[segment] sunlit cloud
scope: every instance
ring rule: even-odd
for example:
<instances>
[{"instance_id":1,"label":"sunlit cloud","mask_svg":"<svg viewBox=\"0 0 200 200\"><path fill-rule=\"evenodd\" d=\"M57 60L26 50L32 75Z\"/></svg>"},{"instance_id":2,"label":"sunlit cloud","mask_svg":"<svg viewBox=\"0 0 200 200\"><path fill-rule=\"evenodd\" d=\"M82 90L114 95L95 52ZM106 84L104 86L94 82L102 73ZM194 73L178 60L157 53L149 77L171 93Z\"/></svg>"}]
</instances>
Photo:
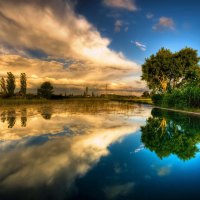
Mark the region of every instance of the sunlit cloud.
<instances>
[{"instance_id":1,"label":"sunlit cloud","mask_svg":"<svg viewBox=\"0 0 200 200\"><path fill-rule=\"evenodd\" d=\"M135 3L135 0L104 0L105 5L107 5L107 6L116 8L125 9L131 11L136 11L137 9L137 7Z\"/></svg>"},{"instance_id":2,"label":"sunlit cloud","mask_svg":"<svg viewBox=\"0 0 200 200\"><path fill-rule=\"evenodd\" d=\"M127 78L131 76L141 76L141 67L134 62L126 58L122 52L117 52L109 48L111 40L102 36L98 30L83 16L75 13L74 6L69 3L65 3L60 0L54 0L46 1L38 0L36 1L32 0L28 2L24 0L17 1L11 0L9 1L0 1L0 54L0 68L2 75L7 71L12 71L17 74L21 71L28 73L29 77L39 77L31 80L29 86L33 86L37 85L42 81L49 79L59 86L67 83L72 84L95 84L96 81L100 85L120 82L127 82ZM32 57L27 50L39 51L47 55L47 59L43 60ZM66 64L58 60L71 61ZM130 4L132 9L134 4Z\"/></svg>"}]
</instances>

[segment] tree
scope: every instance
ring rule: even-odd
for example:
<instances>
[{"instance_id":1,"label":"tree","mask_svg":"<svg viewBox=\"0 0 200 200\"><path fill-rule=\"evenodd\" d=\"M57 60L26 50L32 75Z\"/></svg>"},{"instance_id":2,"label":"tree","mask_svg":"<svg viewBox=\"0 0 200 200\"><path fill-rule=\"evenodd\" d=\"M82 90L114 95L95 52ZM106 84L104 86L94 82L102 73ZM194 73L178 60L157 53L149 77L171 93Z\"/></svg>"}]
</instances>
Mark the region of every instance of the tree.
<instances>
[{"instance_id":1,"label":"tree","mask_svg":"<svg viewBox=\"0 0 200 200\"><path fill-rule=\"evenodd\" d=\"M6 83L4 78L2 76L0 83L2 93L5 94L7 93L6 87Z\"/></svg>"},{"instance_id":2,"label":"tree","mask_svg":"<svg viewBox=\"0 0 200 200\"><path fill-rule=\"evenodd\" d=\"M16 87L15 80L15 76L10 72L8 72L7 75L7 81L6 79L7 85L6 86L7 92L9 96L13 96L14 94L14 92Z\"/></svg>"},{"instance_id":3,"label":"tree","mask_svg":"<svg viewBox=\"0 0 200 200\"><path fill-rule=\"evenodd\" d=\"M197 56L197 51L187 47L177 52L173 53L168 49L161 48L156 54L157 55L151 55L150 58L147 58L142 66L142 80L146 81L148 86L153 92L154 93L164 93L169 90L177 87L184 84L188 81L193 80L198 78L200 74L200 70L198 65L199 59L198 54Z\"/></svg>"},{"instance_id":4,"label":"tree","mask_svg":"<svg viewBox=\"0 0 200 200\"><path fill-rule=\"evenodd\" d=\"M45 82L41 84L40 89L39 87L37 92L39 97L44 97L42 98L50 99L52 94L53 94L53 87L51 83L49 82Z\"/></svg>"},{"instance_id":5,"label":"tree","mask_svg":"<svg viewBox=\"0 0 200 200\"><path fill-rule=\"evenodd\" d=\"M26 74L25 73L21 73L20 76L20 88L21 86L20 91L23 96L27 95L26 94L27 87L27 83L26 80L27 82Z\"/></svg>"},{"instance_id":6,"label":"tree","mask_svg":"<svg viewBox=\"0 0 200 200\"><path fill-rule=\"evenodd\" d=\"M172 64L172 56L173 56L172 52L168 49L161 48L156 54L157 55L151 55L150 58L146 59L144 64L142 66L142 80L145 80L147 83L149 88L153 90L155 92L162 92L167 90L167 86L169 82L169 76Z\"/></svg>"},{"instance_id":7,"label":"tree","mask_svg":"<svg viewBox=\"0 0 200 200\"><path fill-rule=\"evenodd\" d=\"M141 97L146 98L150 98L150 95L148 91L144 91L142 95L141 96Z\"/></svg>"}]
</instances>

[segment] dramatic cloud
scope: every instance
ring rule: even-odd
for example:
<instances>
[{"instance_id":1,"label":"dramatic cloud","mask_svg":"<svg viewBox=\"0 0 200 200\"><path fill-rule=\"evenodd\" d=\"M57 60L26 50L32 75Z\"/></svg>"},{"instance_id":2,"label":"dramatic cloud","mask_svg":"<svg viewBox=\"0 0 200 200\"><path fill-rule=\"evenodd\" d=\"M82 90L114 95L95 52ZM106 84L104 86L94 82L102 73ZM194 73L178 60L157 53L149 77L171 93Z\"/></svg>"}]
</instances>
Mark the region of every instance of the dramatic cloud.
<instances>
[{"instance_id":1,"label":"dramatic cloud","mask_svg":"<svg viewBox=\"0 0 200 200\"><path fill-rule=\"evenodd\" d=\"M144 51L146 51L146 47L147 49L146 45L143 44L137 41L133 42L132 43L141 50Z\"/></svg>"},{"instance_id":2,"label":"dramatic cloud","mask_svg":"<svg viewBox=\"0 0 200 200\"><path fill-rule=\"evenodd\" d=\"M107 5L107 6L116 8L125 9L131 11L135 11L137 10L137 6L135 4L134 0L104 0L105 5Z\"/></svg>"},{"instance_id":3,"label":"dramatic cloud","mask_svg":"<svg viewBox=\"0 0 200 200\"><path fill-rule=\"evenodd\" d=\"M98 84L120 84L127 81L130 76L137 76L141 73L140 68L137 64L129 60L120 52L115 52L109 48L111 41L107 38L102 37L98 30L82 16L75 13L73 7L69 2L65 3L60 0L30 0L32 1L21 0L17 1L13 0L7 1L0 1L0 43L1 47L0 68L2 75L9 70L18 73L23 70L24 72L28 73L29 77L35 77L32 81L31 85L37 84L45 79L51 79L54 83L61 84L93 84L98 81ZM37 51L48 56L47 61L31 58L27 50Z\"/></svg>"},{"instance_id":4,"label":"dramatic cloud","mask_svg":"<svg viewBox=\"0 0 200 200\"><path fill-rule=\"evenodd\" d=\"M153 30L157 31L158 30L164 30L166 29L175 30L175 24L172 18L162 17L160 19L159 17L159 22L153 26Z\"/></svg>"}]
</instances>

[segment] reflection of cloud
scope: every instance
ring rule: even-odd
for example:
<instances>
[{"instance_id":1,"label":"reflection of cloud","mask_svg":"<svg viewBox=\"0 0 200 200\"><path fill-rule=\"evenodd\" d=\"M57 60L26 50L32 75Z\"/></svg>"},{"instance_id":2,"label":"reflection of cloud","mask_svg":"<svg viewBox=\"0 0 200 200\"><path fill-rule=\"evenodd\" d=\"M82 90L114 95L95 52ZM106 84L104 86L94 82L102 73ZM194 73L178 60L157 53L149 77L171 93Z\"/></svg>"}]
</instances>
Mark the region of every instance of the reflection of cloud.
<instances>
[{"instance_id":1,"label":"reflection of cloud","mask_svg":"<svg viewBox=\"0 0 200 200\"><path fill-rule=\"evenodd\" d=\"M58 177L65 179L66 188L69 188L70 186L77 177L83 175L97 163L101 157L109 154L108 148L112 143L119 142L126 136L137 131L142 123L134 122L133 120L138 115L127 118L127 115L117 112L99 113L96 115L93 113L82 112L76 113L64 110L60 110L59 107L53 109L53 114L50 120L43 119L41 115L37 115L38 111L32 108L27 110L27 115L31 114L27 121L27 126L21 129L17 124L11 129L7 129L6 132L1 132L1 139L9 141L7 144L13 148L7 148L4 145L4 150L1 154L0 165L0 188L16 188L39 187L42 185L52 185ZM67 128L71 130L72 134L69 136L65 136L60 137L55 135L49 136L50 139L40 145L26 146L32 135L33 136L52 133L61 133ZM118 192L114 192L116 188L124 194L130 190L134 185L132 182L123 187L119 185L111 188L114 194L110 196L116 196ZM149 113L150 116L150 111L146 113L141 113L141 117ZM2 131L7 128L3 127L0 131ZM2 140L2 145L5 143ZM144 122L146 117L144 117Z\"/></svg>"},{"instance_id":2,"label":"reflection of cloud","mask_svg":"<svg viewBox=\"0 0 200 200\"><path fill-rule=\"evenodd\" d=\"M165 176L169 174L170 174L171 170L171 166L165 166L167 167L163 167L159 168L157 172L159 176Z\"/></svg>"},{"instance_id":3,"label":"reflection of cloud","mask_svg":"<svg viewBox=\"0 0 200 200\"><path fill-rule=\"evenodd\" d=\"M104 0L105 5L107 5L107 6L116 8L125 9L131 11L136 11L137 9L137 8L135 4L134 0Z\"/></svg>"},{"instance_id":4,"label":"reflection of cloud","mask_svg":"<svg viewBox=\"0 0 200 200\"><path fill-rule=\"evenodd\" d=\"M169 165L160 167L153 165L151 167L156 170L158 176L160 176L160 177L169 175L171 172L172 165Z\"/></svg>"},{"instance_id":5,"label":"reflection of cloud","mask_svg":"<svg viewBox=\"0 0 200 200\"><path fill-rule=\"evenodd\" d=\"M128 105L103 103L91 106L91 103L86 104L84 103L74 103L68 103L55 106L49 108L49 112L51 109L51 120L47 120L43 118L44 114L40 113L45 110L45 114L48 110L47 106L44 110L43 106L35 106L35 108L27 108L27 118L26 127L22 127L21 120L21 111L23 111L19 108L11 109L15 111L15 124L12 129L8 129L8 122L6 121L7 117L4 113L8 113L7 110L0 112L1 116L3 120L0 123L0 140L4 141L7 140L17 140L26 137L38 136L44 134L56 134L60 132L64 132L68 133L69 129L76 134L81 134L90 133L94 131L114 131L121 127L135 127L135 124L138 123L137 128L139 128L139 125L143 123L144 119L150 115L151 108L142 109L139 107L131 105L128 109ZM129 116L129 120L126 119L125 116ZM94 113L101 113L98 115L94 115ZM111 115L108 113L114 113ZM4 121L5 116L6 118Z\"/></svg>"},{"instance_id":6,"label":"reflection of cloud","mask_svg":"<svg viewBox=\"0 0 200 200\"><path fill-rule=\"evenodd\" d=\"M66 178L69 183L73 181L77 176L85 174L94 164L98 162L101 157L109 154L108 147L111 144L121 139L125 136L135 131L138 127L135 125L126 125L121 127L117 125L117 128L110 128L104 129L102 128L91 130L92 132L88 134L78 135L72 137L60 138L62 139L56 138L51 140L40 146L38 146L23 148L21 145L20 149L11 152L5 153L1 155L0 168L1 174L0 176L4 178L0 185L2 186L13 187L17 186L20 187L29 187L46 183L51 183L53 177L57 175L58 171L64 169L67 173ZM17 163L14 166L9 164L11 159L13 163ZM31 178L27 179L30 175L31 173ZM5 174L9 174L8 178Z\"/></svg>"},{"instance_id":7,"label":"reflection of cloud","mask_svg":"<svg viewBox=\"0 0 200 200\"><path fill-rule=\"evenodd\" d=\"M133 151L136 153L137 153L143 150L145 146L143 145L145 144L141 144L141 145Z\"/></svg>"},{"instance_id":8,"label":"reflection of cloud","mask_svg":"<svg viewBox=\"0 0 200 200\"><path fill-rule=\"evenodd\" d=\"M130 76L139 76L141 73L140 67L135 63L125 57L122 52L116 52L109 48L111 40L101 36L100 32L84 17L75 13L74 8L68 1L56 0L29 0L31 1L21 0L19 1L14 0L0 1L0 47L3 45L0 52L4 54L11 54L13 55L0 55L0 69L2 74L9 70L18 75L22 70L27 73L29 77L36 77L30 80L32 86L38 85L42 81L48 79L58 86L66 84L95 84L97 81L99 84L112 83L118 83L120 78L122 84ZM48 58L46 61L38 59L31 59L26 51L27 49L45 54ZM64 64L60 61L52 61L55 60L64 60ZM132 85L132 82L127 85ZM17 56L13 54L19 54Z\"/></svg>"},{"instance_id":9,"label":"reflection of cloud","mask_svg":"<svg viewBox=\"0 0 200 200\"><path fill-rule=\"evenodd\" d=\"M131 193L131 189L132 191L135 185L134 181L129 183L115 185L107 186L104 191L105 191L106 197L109 199L114 199L118 197L119 196L126 196L130 191Z\"/></svg>"}]
</instances>

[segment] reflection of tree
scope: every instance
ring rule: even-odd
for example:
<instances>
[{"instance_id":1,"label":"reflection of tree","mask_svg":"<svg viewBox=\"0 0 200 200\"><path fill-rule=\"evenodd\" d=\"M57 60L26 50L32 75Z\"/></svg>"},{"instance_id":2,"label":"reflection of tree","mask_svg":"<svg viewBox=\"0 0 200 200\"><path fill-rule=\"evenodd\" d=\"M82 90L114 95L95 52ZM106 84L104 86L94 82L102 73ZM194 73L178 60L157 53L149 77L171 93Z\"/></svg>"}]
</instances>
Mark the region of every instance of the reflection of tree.
<instances>
[{"instance_id":1,"label":"reflection of tree","mask_svg":"<svg viewBox=\"0 0 200 200\"><path fill-rule=\"evenodd\" d=\"M25 108L21 109L21 125L22 127L26 127L27 119L27 110L28 109Z\"/></svg>"},{"instance_id":2,"label":"reflection of tree","mask_svg":"<svg viewBox=\"0 0 200 200\"><path fill-rule=\"evenodd\" d=\"M7 115L8 128L13 128L14 124L15 126L16 118L16 112L13 108L12 110L8 110Z\"/></svg>"},{"instance_id":3,"label":"reflection of tree","mask_svg":"<svg viewBox=\"0 0 200 200\"><path fill-rule=\"evenodd\" d=\"M50 120L52 115L52 108L48 107L44 107L42 108L41 108L40 112L43 118L47 120Z\"/></svg>"},{"instance_id":4,"label":"reflection of tree","mask_svg":"<svg viewBox=\"0 0 200 200\"><path fill-rule=\"evenodd\" d=\"M142 141L146 147L153 151L161 158L169 156L171 154L177 155L180 159L185 160L192 159L190 158L195 157L196 152L198 152L197 143L200 142L200 124L199 122L200 118L183 114L179 114L170 112L163 112L157 109L152 109L152 117L148 118L145 126L141 127L142 133Z\"/></svg>"},{"instance_id":5,"label":"reflection of tree","mask_svg":"<svg viewBox=\"0 0 200 200\"><path fill-rule=\"evenodd\" d=\"M1 121L3 124L6 120L6 112L5 111L1 113Z\"/></svg>"}]
</instances>

